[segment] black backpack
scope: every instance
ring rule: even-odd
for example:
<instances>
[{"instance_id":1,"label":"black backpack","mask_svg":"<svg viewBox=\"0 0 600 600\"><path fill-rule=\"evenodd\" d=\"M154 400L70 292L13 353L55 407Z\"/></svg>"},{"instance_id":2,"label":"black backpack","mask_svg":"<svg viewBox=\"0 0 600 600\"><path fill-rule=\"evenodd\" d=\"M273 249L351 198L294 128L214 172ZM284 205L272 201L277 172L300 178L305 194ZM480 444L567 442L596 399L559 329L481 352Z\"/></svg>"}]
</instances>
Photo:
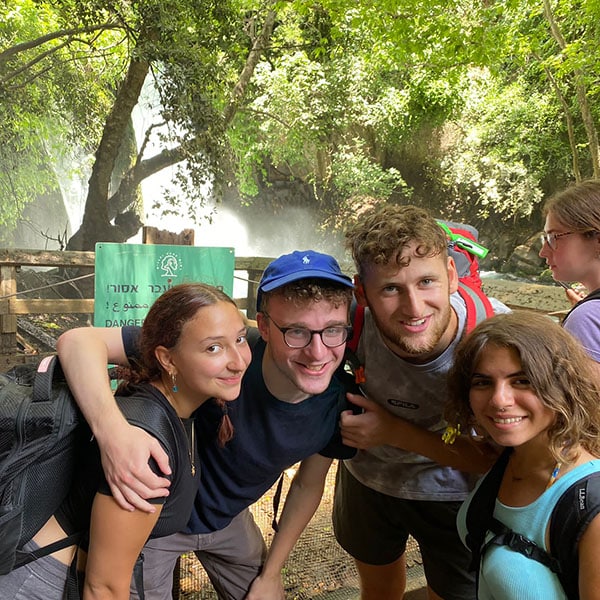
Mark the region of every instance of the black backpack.
<instances>
[{"instance_id":1,"label":"black backpack","mask_svg":"<svg viewBox=\"0 0 600 600\"><path fill-rule=\"evenodd\" d=\"M561 496L553 510L549 524L550 554L526 537L510 529L492 516L499 489L512 449L508 447L503 453L482 482L472 498L466 516L467 535L466 542L472 553L472 562L470 568L479 575L480 563L485 552L491 544L505 545L527 557L542 563L556 573L569 600L577 600L579 596L578 588L579 566L578 543L592 519L600 513L600 473L591 474L573 483ZM488 531L495 535L490 541L484 542Z\"/></svg>"},{"instance_id":2,"label":"black backpack","mask_svg":"<svg viewBox=\"0 0 600 600\"><path fill-rule=\"evenodd\" d=\"M79 458L89 444L91 432L76 404L64 379L57 356L45 357L37 366L22 365L0 376L0 576L23 565L80 541L87 532L78 532L34 552L26 552L21 549L57 510L70 491ZM133 396L117 397L120 408L130 424L141 427L153 435L167 448L175 448L177 438L169 415L161 405Z\"/></svg>"}]
</instances>

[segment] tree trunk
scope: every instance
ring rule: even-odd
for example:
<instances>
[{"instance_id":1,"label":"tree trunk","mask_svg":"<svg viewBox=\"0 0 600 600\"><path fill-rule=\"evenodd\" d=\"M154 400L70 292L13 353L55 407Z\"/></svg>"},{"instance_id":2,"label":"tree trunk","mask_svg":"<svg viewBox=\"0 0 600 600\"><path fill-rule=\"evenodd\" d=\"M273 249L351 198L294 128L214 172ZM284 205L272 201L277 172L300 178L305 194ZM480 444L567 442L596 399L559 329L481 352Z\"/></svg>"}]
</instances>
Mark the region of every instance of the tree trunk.
<instances>
[{"instance_id":1,"label":"tree trunk","mask_svg":"<svg viewBox=\"0 0 600 600\"><path fill-rule=\"evenodd\" d=\"M579 163L579 158L572 115L567 100L565 96L560 88L558 83L549 69L545 66L542 66L551 85L554 90L561 105L564 113L567 127L568 138L572 156L572 168L575 181L581 181L582 178ZM539 55L534 55L539 62L543 65L543 62Z\"/></svg>"},{"instance_id":2,"label":"tree trunk","mask_svg":"<svg viewBox=\"0 0 600 600\"><path fill-rule=\"evenodd\" d=\"M593 170L594 179L600 177L600 151L597 131L591 111L588 100L584 74L581 69L577 68L572 70L577 99L584 126L586 131ZM552 35L559 47L564 51L567 47L567 43L562 34L554 17L549 0L544 0L544 13L549 24Z\"/></svg>"},{"instance_id":3,"label":"tree trunk","mask_svg":"<svg viewBox=\"0 0 600 600\"><path fill-rule=\"evenodd\" d=\"M89 182L88 192L82 225L67 243L67 250L93 250L97 241L113 241L124 242L141 228L141 222L131 219L111 225L111 215L117 213L121 207L133 204L136 191L141 181L167 167L182 161L187 154L184 145L162 151L149 159L137 161L123 177L116 192L109 198L110 181L119 147L125 134L127 123L138 100L149 66L147 62L133 60L130 65L127 76L120 89L111 112L105 125L104 133L96 154L96 159ZM267 46L274 27L276 12L269 9L260 33L254 41L238 80L232 91L229 102L223 110L223 131L230 125L242 100L260 57ZM191 141L191 146L202 141L200 136Z\"/></svg>"},{"instance_id":4,"label":"tree trunk","mask_svg":"<svg viewBox=\"0 0 600 600\"><path fill-rule=\"evenodd\" d=\"M138 101L149 67L149 62L133 59L130 64L127 75L118 92L112 109L107 119L99 146L96 152L94 165L88 184L88 192L82 225L69 241L67 245L67 250L93 250L96 241L118 241L113 238L119 234L114 231L109 219L108 202L111 178L122 141L125 137L127 126L133 110Z\"/></svg>"}]
</instances>

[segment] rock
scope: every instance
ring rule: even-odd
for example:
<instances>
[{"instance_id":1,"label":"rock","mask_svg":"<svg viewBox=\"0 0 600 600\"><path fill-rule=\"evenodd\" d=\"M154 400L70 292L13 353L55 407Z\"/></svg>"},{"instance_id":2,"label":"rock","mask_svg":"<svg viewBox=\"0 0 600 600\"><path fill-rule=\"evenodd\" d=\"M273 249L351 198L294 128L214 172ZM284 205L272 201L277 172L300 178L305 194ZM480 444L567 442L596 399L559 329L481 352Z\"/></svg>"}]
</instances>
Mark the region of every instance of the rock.
<instances>
[{"instance_id":1,"label":"rock","mask_svg":"<svg viewBox=\"0 0 600 600\"><path fill-rule=\"evenodd\" d=\"M538 276L543 269L546 261L539 256L541 245L538 234L527 239L527 242L516 247L504 265L502 271L506 273L512 273L521 276Z\"/></svg>"}]
</instances>

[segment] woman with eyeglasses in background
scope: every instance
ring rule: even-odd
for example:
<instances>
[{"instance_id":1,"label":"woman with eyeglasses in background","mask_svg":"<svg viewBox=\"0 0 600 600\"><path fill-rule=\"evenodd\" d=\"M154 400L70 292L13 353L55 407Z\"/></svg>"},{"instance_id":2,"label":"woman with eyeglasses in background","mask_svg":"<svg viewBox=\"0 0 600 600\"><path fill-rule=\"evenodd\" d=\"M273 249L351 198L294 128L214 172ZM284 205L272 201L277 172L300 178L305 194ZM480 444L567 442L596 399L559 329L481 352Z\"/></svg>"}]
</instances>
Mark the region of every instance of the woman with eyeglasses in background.
<instances>
[{"instance_id":1,"label":"woman with eyeglasses in background","mask_svg":"<svg viewBox=\"0 0 600 600\"><path fill-rule=\"evenodd\" d=\"M596 362L600 362L600 181L588 180L571 186L551 197L544 205L545 225L542 236L542 245L539 255L545 259L554 279L559 282L579 282L586 288L588 295L583 298L573 289L567 288L567 297L574 305L563 322L563 326L581 342L588 353Z\"/></svg>"}]
</instances>

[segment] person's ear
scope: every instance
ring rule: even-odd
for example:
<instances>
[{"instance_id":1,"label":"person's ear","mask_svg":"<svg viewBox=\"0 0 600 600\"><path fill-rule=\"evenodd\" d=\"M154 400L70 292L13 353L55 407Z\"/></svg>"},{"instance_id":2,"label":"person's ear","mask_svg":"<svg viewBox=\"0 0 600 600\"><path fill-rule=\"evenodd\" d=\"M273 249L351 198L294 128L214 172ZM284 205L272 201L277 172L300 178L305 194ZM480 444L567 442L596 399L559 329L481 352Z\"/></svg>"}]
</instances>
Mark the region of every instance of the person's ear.
<instances>
[{"instance_id":1,"label":"person's ear","mask_svg":"<svg viewBox=\"0 0 600 600\"><path fill-rule=\"evenodd\" d=\"M356 300L358 304L364 307L368 307L368 302L366 296L363 284L358 275L354 275L354 293Z\"/></svg>"},{"instance_id":2,"label":"person's ear","mask_svg":"<svg viewBox=\"0 0 600 600\"><path fill-rule=\"evenodd\" d=\"M452 257L447 257L447 266L449 285L449 291L451 294L457 291L458 287L459 279L458 274L454 260Z\"/></svg>"},{"instance_id":3,"label":"person's ear","mask_svg":"<svg viewBox=\"0 0 600 600\"><path fill-rule=\"evenodd\" d=\"M175 370L175 366L172 359L172 355L170 350L163 346L160 345L155 348L154 353L155 357L162 367L167 373L171 373Z\"/></svg>"},{"instance_id":4,"label":"person's ear","mask_svg":"<svg viewBox=\"0 0 600 600\"><path fill-rule=\"evenodd\" d=\"M592 233L595 244L595 252L596 258L600 258L600 231L596 231Z\"/></svg>"},{"instance_id":5,"label":"person's ear","mask_svg":"<svg viewBox=\"0 0 600 600\"><path fill-rule=\"evenodd\" d=\"M260 334L262 338L265 342L268 342L269 332L267 321L268 317L265 316L263 312L258 312L256 316L257 326Z\"/></svg>"}]
</instances>

